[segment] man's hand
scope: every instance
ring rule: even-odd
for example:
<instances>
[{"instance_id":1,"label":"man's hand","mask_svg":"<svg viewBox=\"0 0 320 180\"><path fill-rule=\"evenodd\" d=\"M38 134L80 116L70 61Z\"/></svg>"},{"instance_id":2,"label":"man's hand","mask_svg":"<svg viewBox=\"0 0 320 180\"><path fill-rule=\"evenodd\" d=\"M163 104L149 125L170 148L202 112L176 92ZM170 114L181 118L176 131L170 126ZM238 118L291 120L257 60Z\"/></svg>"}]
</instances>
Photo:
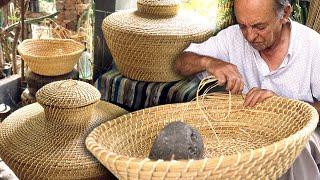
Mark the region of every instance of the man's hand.
<instances>
[{"instance_id":1,"label":"man's hand","mask_svg":"<svg viewBox=\"0 0 320 180\"><path fill-rule=\"evenodd\" d=\"M179 55L175 63L175 68L177 73L184 76L189 76L203 71L207 71L210 74L216 77L220 86L226 85L226 90L231 91L232 94L238 94L242 93L244 86L243 80L241 75L238 70L236 65L222 61L222 60L206 56L202 56L194 53L188 52L184 52Z\"/></svg>"},{"instance_id":2,"label":"man's hand","mask_svg":"<svg viewBox=\"0 0 320 180\"><path fill-rule=\"evenodd\" d=\"M244 84L243 79L239 71L238 70L236 65L219 60L209 60L206 65L206 69L208 73L213 75L217 78L218 82L219 85L222 86L226 84L226 90L230 91L233 94L241 94L244 87Z\"/></svg>"},{"instance_id":3,"label":"man's hand","mask_svg":"<svg viewBox=\"0 0 320 180\"><path fill-rule=\"evenodd\" d=\"M272 96L276 96L276 94L272 91L264 89L256 88L257 87L253 88L247 93L244 104L244 106L248 106L252 107L257 103L259 103Z\"/></svg>"}]
</instances>

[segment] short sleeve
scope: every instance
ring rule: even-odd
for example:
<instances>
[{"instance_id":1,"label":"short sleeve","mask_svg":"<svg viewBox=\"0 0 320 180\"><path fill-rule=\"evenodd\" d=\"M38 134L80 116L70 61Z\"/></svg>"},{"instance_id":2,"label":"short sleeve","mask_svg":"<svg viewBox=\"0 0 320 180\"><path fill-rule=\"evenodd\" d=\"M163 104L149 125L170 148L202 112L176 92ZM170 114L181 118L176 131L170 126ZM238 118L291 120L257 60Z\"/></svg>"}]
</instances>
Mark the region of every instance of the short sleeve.
<instances>
[{"instance_id":1,"label":"short sleeve","mask_svg":"<svg viewBox=\"0 0 320 180\"><path fill-rule=\"evenodd\" d=\"M220 31L217 35L210 38L206 41L202 43L191 43L189 47L183 51L188 52L192 52L201 55L215 58L228 62L230 61L229 56L229 48L232 41L230 41L230 37L232 37L236 33L236 26L232 26ZM208 76L208 72L204 71L197 74L198 79L202 79L207 76Z\"/></svg>"},{"instance_id":2,"label":"short sleeve","mask_svg":"<svg viewBox=\"0 0 320 180\"><path fill-rule=\"evenodd\" d=\"M219 32L217 35L210 38L206 41L201 43L191 43L189 47L183 51L188 52L192 52L201 55L215 58L220 59L224 61L229 61L229 57L228 48L230 43L232 43L230 39L236 31L234 26L232 26Z\"/></svg>"}]
</instances>

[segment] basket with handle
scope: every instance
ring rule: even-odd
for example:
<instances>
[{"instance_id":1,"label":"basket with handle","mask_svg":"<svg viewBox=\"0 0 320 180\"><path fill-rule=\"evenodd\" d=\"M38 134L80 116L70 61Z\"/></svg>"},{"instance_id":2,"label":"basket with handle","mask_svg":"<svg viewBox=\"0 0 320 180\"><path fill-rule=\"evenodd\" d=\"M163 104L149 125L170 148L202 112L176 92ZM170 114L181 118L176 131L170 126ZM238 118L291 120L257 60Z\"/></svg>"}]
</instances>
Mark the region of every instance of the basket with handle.
<instances>
[{"instance_id":1,"label":"basket with handle","mask_svg":"<svg viewBox=\"0 0 320 180\"><path fill-rule=\"evenodd\" d=\"M84 45L80 43L70 39L26 39L18 46L18 50L22 58L26 63L31 70L33 72L40 75L47 76L56 76L66 74L72 71L72 70L79 59L84 49Z\"/></svg>"},{"instance_id":2,"label":"basket with handle","mask_svg":"<svg viewBox=\"0 0 320 180\"><path fill-rule=\"evenodd\" d=\"M251 108L243 106L243 97L233 95L230 107L227 102L230 97L224 94L215 94L207 96L200 105L196 102L163 105L134 112L117 118L111 121L104 123L92 131L86 139L86 146L101 163L120 179L163 179L167 178L184 179L200 178L221 179L275 179L284 174L304 147L317 125L318 117L317 111L310 104L280 97L273 97ZM196 128L200 133L204 141L205 149L204 159L199 160L174 160L168 161L147 159L148 154L157 135L162 128L169 123L177 120L182 121Z\"/></svg>"}]
</instances>

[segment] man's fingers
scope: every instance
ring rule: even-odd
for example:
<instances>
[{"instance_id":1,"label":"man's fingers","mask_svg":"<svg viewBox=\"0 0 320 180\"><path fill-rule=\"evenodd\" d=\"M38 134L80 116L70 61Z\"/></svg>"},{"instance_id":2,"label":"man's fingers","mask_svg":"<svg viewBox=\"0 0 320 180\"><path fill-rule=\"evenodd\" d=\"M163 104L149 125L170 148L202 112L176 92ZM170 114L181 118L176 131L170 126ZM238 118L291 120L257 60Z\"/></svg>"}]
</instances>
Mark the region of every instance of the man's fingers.
<instances>
[{"instance_id":1,"label":"man's fingers","mask_svg":"<svg viewBox=\"0 0 320 180\"><path fill-rule=\"evenodd\" d=\"M227 82L226 90L231 91L234 87L236 82L236 78L235 78L231 77L233 78L229 78L228 77Z\"/></svg>"},{"instance_id":2,"label":"man's fingers","mask_svg":"<svg viewBox=\"0 0 320 180\"><path fill-rule=\"evenodd\" d=\"M249 102L248 106L252 107L255 106L259 99L261 95L259 92L260 91L255 91L252 95L251 101Z\"/></svg>"},{"instance_id":3,"label":"man's fingers","mask_svg":"<svg viewBox=\"0 0 320 180\"><path fill-rule=\"evenodd\" d=\"M251 102L254 97L255 94L258 89L259 88L254 88L256 87L252 88L251 91L250 89L245 98L244 106L249 106Z\"/></svg>"},{"instance_id":4,"label":"man's fingers","mask_svg":"<svg viewBox=\"0 0 320 180\"><path fill-rule=\"evenodd\" d=\"M245 99L244 106L248 106L252 107L256 105L257 103L261 103L262 102L266 99L274 95L275 95L272 91L264 90L265 89L252 88L248 93Z\"/></svg>"},{"instance_id":5,"label":"man's fingers","mask_svg":"<svg viewBox=\"0 0 320 180\"><path fill-rule=\"evenodd\" d=\"M238 94L242 94L244 87L245 84L244 83L243 79L241 79L241 82Z\"/></svg>"},{"instance_id":6,"label":"man's fingers","mask_svg":"<svg viewBox=\"0 0 320 180\"><path fill-rule=\"evenodd\" d=\"M225 76L223 75L219 75L218 77L217 75L218 85L221 86L222 86L226 84L227 80Z\"/></svg>"},{"instance_id":7,"label":"man's fingers","mask_svg":"<svg viewBox=\"0 0 320 180\"><path fill-rule=\"evenodd\" d=\"M239 93L243 90L240 91L241 87L243 83L242 83L241 79L236 79L234 86L231 90L231 93L234 94L241 94Z\"/></svg>"},{"instance_id":8,"label":"man's fingers","mask_svg":"<svg viewBox=\"0 0 320 180\"><path fill-rule=\"evenodd\" d=\"M259 103L264 101L266 99L273 96L275 94L271 91L264 91L264 93L262 93L260 97L258 103L259 101Z\"/></svg>"}]
</instances>

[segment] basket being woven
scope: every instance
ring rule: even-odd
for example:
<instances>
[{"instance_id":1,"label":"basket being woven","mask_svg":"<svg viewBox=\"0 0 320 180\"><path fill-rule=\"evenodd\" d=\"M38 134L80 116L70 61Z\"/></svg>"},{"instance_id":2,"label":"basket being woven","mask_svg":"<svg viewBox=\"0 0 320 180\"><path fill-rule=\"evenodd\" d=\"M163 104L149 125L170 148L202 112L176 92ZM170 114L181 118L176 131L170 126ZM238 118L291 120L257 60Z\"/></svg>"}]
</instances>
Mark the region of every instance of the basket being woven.
<instances>
[{"instance_id":1,"label":"basket being woven","mask_svg":"<svg viewBox=\"0 0 320 180\"><path fill-rule=\"evenodd\" d=\"M243 107L243 100L241 96L232 96L231 112L228 117L228 95L217 94L205 99L200 107L194 102L179 104L172 104L149 108L125 115L104 123L92 131L86 139L86 146L102 164L120 179L174 179L191 179L196 178L207 179L275 179L283 174L290 166L306 144L311 134L317 126L318 118L317 112L310 104L278 97L273 97L252 108ZM183 121L198 129L204 141L205 147L205 158L201 160L178 160L166 161L160 160L154 161L147 158L152 145L157 135L162 128L169 123L178 120ZM213 131L206 119L209 115L212 127ZM206 110L208 116L205 116L203 110Z\"/></svg>"},{"instance_id":2,"label":"basket being woven","mask_svg":"<svg viewBox=\"0 0 320 180\"><path fill-rule=\"evenodd\" d=\"M33 72L40 75L47 76L56 76L66 74L72 71L72 70L79 59L84 49L84 45L80 43L70 39L26 39L18 46L18 50L22 58Z\"/></svg>"},{"instance_id":3,"label":"basket being woven","mask_svg":"<svg viewBox=\"0 0 320 180\"><path fill-rule=\"evenodd\" d=\"M131 79L142 81L155 82L166 82L175 81L183 78L177 74L174 69L174 62L178 55L192 42L202 42L209 38L213 33L213 27L203 18L194 15L181 12L177 12L179 7L177 1L169 0L160 1L156 0L138 0L138 10L134 11L132 10L116 12L106 17L103 22L102 27L107 44L114 59L115 63L121 74Z\"/></svg>"},{"instance_id":4,"label":"basket being woven","mask_svg":"<svg viewBox=\"0 0 320 180\"><path fill-rule=\"evenodd\" d=\"M20 179L101 179L103 178L108 179L110 172L95 159L85 147L85 139L89 133L97 126L106 121L117 117L126 113L126 111L114 105L99 100L100 96L99 92L92 86L87 83L70 80L65 81L59 81L46 85L37 92L36 97L38 102L24 107L14 112L1 123L0 130L0 155L3 160L14 172Z\"/></svg>"}]
</instances>

